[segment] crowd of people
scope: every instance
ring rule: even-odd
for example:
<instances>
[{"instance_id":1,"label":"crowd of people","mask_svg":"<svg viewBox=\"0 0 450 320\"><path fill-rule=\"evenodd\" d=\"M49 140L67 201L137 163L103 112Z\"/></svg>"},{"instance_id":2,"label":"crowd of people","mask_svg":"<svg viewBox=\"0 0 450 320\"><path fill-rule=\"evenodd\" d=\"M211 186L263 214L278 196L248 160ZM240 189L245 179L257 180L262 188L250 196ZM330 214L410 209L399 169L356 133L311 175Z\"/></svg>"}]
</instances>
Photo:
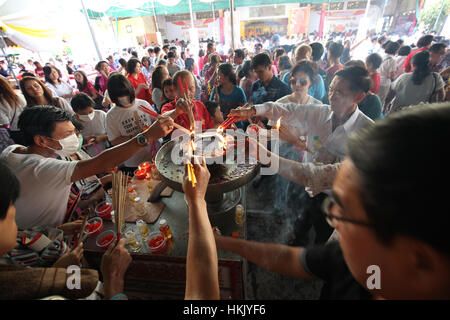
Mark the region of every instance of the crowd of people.
<instances>
[{"instance_id":1,"label":"crowd of people","mask_svg":"<svg viewBox=\"0 0 450 320\"><path fill-rule=\"evenodd\" d=\"M353 33L346 40L312 41L307 37L294 45L283 45L274 37L266 44L251 39L253 48L244 47L222 53L212 41L195 56L185 42L151 46L144 51L131 48L122 56L113 54L96 64L94 78L70 61L64 67L52 60L43 66L38 61L21 64L19 89L12 87L6 77L0 77L0 255L9 254L17 245L17 233L36 228L57 228L69 237L80 231L82 219L75 215L68 217L67 213L76 194L88 204L102 199L112 177L108 174L114 166L131 175L143 161L152 161L163 144L171 139L175 123L190 130L189 111L202 125L202 130L215 129L230 115L237 117L237 128L247 130L250 123L269 130L281 116L292 135L282 136L278 154L256 141L250 142L280 163L275 176L260 176L252 183L262 197L276 189L283 193L272 206L294 217L295 223L289 244L260 243L224 236L210 226L204 197L210 175L204 161L193 166L198 182L194 189L185 176L183 187L189 209L189 242L187 258L186 299L219 299L217 249L232 251L266 269L300 278L319 278L327 281L320 297L358 299L397 298L450 298L450 249L444 235L450 222L443 204L444 189L434 187L435 181L446 181L450 173L439 166L424 166L422 158L411 155L412 150L427 149L433 159L441 159L450 117L450 104L434 105L449 100L449 42L426 34L413 44L382 35L355 43ZM123 239L107 250L102 259L103 298L124 299L124 275L132 260ZM82 246L63 254L42 272L81 263L83 252ZM366 267L378 264L383 272L383 287L374 291L368 290ZM0 265L0 281L6 289L9 277L2 277L1 272L24 272L18 266ZM141 105L159 114L158 119L140 110ZM75 298L63 288L55 293ZM36 273L20 274L31 282ZM364 58L353 54L366 47ZM49 292L38 292L33 298L43 298ZM329 240L333 232L338 233L339 241ZM263 178L266 189L259 187Z\"/></svg>"}]
</instances>

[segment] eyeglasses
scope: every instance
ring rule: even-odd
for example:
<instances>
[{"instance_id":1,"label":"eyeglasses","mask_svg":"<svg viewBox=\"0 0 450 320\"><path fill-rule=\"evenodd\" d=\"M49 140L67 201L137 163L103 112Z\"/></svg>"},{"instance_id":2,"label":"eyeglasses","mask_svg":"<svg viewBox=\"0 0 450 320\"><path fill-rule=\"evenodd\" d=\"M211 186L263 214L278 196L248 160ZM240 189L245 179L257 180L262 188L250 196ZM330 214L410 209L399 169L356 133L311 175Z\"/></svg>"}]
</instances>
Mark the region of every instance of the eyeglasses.
<instances>
[{"instance_id":1,"label":"eyeglasses","mask_svg":"<svg viewBox=\"0 0 450 320\"><path fill-rule=\"evenodd\" d=\"M302 86L307 86L308 84L308 83L307 79L300 79L292 78L291 77L290 82L293 85L297 85L297 86L301 85Z\"/></svg>"},{"instance_id":2,"label":"eyeglasses","mask_svg":"<svg viewBox=\"0 0 450 320\"><path fill-rule=\"evenodd\" d=\"M368 227L372 227L374 226L370 223L366 222L347 218L340 217L335 215L331 213L333 206L338 205L335 199L331 196L330 196L326 198L322 204L322 210L325 216L325 218L327 222L331 227L335 228L336 226L336 221L339 221L351 223L362 226Z\"/></svg>"}]
</instances>

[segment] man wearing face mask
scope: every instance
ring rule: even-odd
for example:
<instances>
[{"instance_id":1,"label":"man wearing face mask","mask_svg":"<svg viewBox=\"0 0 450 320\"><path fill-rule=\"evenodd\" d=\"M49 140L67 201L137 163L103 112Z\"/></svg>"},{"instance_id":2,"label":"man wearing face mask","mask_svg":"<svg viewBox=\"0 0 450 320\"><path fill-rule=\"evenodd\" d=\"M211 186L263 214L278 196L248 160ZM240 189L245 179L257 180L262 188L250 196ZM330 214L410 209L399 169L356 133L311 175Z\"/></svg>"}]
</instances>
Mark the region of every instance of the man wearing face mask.
<instances>
[{"instance_id":1,"label":"man wearing face mask","mask_svg":"<svg viewBox=\"0 0 450 320\"><path fill-rule=\"evenodd\" d=\"M91 159L70 162L57 159L58 155L62 158L76 153L80 145L75 128L71 121L71 115L61 109L50 106L27 107L20 116L18 125L24 136L26 146L14 145L7 147L0 156L0 159L4 159L20 181L21 193L16 203L16 222L20 229L27 229L36 226L57 226L62 224L65 218L71 183L98 174L108 172L134 154L146 148L151 143L167 135L173 128L173 120L168 117L163 117L154 122L148 129L112 148L106 150Z\"/></svg>"},{"instance_id":2,"label":"man wearing face mask","mask_svg":"<svg viewBox=\"0 0 450 320\"><path fill-rule=\"evenodd\" d=\"M94 110L95 103L91 97L84 93L78 93L71 99L71 106L75 113L75 119L81 123L83 127L81 134L84 141L82 144L89 155L93 157L105 150L109 145L108 138L106 132L106 114L103 110Z\"/></svg>"}]
</instances>

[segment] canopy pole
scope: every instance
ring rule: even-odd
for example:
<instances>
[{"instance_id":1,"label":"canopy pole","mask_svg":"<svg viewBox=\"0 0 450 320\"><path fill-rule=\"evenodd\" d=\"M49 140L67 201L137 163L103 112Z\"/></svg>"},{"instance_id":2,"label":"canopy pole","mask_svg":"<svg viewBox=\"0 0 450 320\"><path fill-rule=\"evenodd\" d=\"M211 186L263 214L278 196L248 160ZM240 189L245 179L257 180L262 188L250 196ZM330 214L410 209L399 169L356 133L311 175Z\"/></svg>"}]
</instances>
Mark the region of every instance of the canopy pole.
<instances>
[{"instance_id":1,"label":"canopy pole","mask_svg":"<svg viewBox=\"0 0 450 320\"><path fill-rule=\"evenodd\" d=\"M159 29L156 16L155 8L154 4L154 0L152 0L152 5L154 18L157 31L158 33L159 31Z\"/></svg>"},{"instance_id":2,"label":"canopy pole","mask_svg":"<svg viewBox=\"0 0 450 320\"><path fill-rule=\"evenodd\" d=\"M95 48L97 52L97 54L99 58L99 60L102 60L102 57L96 40L95 35L91 26L86 9L84 5L83 0L80 0L83 10L88 26L92 37L92 39L94 43Z\"/></svg>"},{"instance_id":3,"label":"canopy pole","mask_svg":"<svg viewBox=\"0 0 450 320\"><path fill-rule=\"evenodd\" d=\"M11 66L11 64L5 51L6 46L7 46L6 42L4 38L4 34L3 28L0 28L0 34L4 45L1 45L1 48L9 69L15 80L18 87L20 87L19 82Z\"/></svg>"},{"instance_id":4,"label":"canopy pole","mask_svg":"<svg viewBox=\"0 0 450 320\"><path fill-rule=\"evenodd\" d=\"M234 0L230 0L230 10L231 28L231 48L234 52L235 47L234 30Z\"/></svg>"}]
</instances>

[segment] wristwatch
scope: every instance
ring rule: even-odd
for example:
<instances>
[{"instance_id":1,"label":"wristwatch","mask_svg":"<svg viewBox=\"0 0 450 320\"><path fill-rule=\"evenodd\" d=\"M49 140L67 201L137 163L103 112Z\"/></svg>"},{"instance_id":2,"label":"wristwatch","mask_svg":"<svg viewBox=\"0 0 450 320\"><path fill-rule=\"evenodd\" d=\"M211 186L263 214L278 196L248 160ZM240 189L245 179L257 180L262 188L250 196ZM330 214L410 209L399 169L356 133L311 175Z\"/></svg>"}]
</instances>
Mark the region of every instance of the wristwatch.
<instances>
[{"instance_id":1,"label":"wristwatch","mask_svg":"<svg viewBox=\"0 0 450 320\"><path fill-rule=\"evenodd\" d=\"M140 133L136 136L137 142L139 145L144 147L148 145L148 140L146 136L141 133Z\"/></svg>"}]
</instances>

